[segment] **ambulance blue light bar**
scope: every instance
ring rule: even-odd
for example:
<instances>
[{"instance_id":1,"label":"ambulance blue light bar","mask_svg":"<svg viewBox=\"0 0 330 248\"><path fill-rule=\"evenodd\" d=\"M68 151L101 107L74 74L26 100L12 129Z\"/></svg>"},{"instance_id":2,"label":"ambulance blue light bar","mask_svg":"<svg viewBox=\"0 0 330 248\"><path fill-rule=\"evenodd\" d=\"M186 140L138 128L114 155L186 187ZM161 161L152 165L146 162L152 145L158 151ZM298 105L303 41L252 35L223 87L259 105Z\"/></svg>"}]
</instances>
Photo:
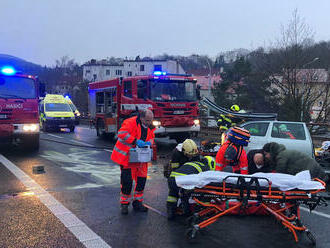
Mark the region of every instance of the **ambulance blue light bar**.
<instances>
[{"instance_id":1,"label":"ambulance blue light bar","mask_svg":"<svg viewBox=\"0 0 330 248\"><path fill-rule=\"evenodd\" d=\"M12 67L10 66L6 66L1 68L1 73L5 75L12 75L16 74L16 70Z\"/></svg>"},{"instance_id":2,"label":"ambulance blue light bar","mask_svg":"<svg viewBox=\"0 0 330 248\"><path fill-rule=\"evenodd\" d=\"M164 76L168 73L161 71L154 71L153 74L155 76Z\"/></svg>"}]
</instances>

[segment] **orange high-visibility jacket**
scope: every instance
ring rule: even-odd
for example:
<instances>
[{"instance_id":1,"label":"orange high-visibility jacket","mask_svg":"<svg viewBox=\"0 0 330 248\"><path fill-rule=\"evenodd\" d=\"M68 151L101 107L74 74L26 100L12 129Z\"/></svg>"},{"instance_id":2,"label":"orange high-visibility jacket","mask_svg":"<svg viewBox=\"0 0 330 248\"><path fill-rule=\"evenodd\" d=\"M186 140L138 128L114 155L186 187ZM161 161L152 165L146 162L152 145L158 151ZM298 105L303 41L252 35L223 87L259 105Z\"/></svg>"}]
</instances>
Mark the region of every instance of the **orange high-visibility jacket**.
<instances>
[{"instance_id":1,"label":"orange high-visibility jacket","mask_svg":"<svg viewBox=\"0 0 330 248\"><path fill-rule=\"evenodd\" d=\"M121 127L118 132L118 139L113 150L111 157L112 160L120 165L123 165L124 167L128 167L136 165L136 163L129 163L129 152L130 148L137 146L135 144L136 140L139 140L141 136L141 125L138 117L136 116L127 119L123 122ZM154 129L148 128L146 141L150 141L153 145L155 135L154 134Z\"/></svg>"},{"instance_id":2,"label":"orange high-visibility jacket","mask_svg":"<svg viewBox=\"0 0 330 248\"><path fill-rule=\"evenodd\" d=\"M231 142L227 140L220 148L216 156L216 170L221 171L227 166L229 166L229 162L225 159L225 153L227 148L231 143ZM248 174L248 165L247 156L245 151L242 146L241 149L241 153L238 160L236 165L232 166L233 172L234 173L244 174Z\"/></svg>"}]
</instances>

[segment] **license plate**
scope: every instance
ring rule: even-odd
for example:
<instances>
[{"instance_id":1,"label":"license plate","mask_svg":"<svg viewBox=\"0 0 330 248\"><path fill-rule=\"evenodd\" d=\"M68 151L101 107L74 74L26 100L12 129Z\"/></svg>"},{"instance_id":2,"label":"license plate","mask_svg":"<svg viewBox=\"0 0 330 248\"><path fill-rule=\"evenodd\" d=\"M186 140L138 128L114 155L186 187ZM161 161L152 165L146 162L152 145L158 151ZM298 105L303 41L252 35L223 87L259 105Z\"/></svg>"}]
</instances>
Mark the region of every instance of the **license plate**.
<instances>
[{"instance_id":1,"label":"license plate","mask_svg":"<svg viewBox=\"0 0 330 248\"><path fill-rule=\"evenodd\" d=\"M59 125L59 127L67 127L67 125Z\"/></svg>"},{"instance_id":2,"label":"license plate","mask_svg":"<svg viewBox=\"0 0 330 248\"><path fill-rule=\"evenodd\" d=\"M5 114L0 114L0 119L7 119L7 115Z\"/></svg>"},{"instance_id":3,"label":"license plate","mask_svg":"<svg viewBox=\"0 0 330 248\"><path fill-rule=\"evenodd\" d=\"M173 114L184 114L184 111L174 111Z\"/></svg>"}]
</instances>

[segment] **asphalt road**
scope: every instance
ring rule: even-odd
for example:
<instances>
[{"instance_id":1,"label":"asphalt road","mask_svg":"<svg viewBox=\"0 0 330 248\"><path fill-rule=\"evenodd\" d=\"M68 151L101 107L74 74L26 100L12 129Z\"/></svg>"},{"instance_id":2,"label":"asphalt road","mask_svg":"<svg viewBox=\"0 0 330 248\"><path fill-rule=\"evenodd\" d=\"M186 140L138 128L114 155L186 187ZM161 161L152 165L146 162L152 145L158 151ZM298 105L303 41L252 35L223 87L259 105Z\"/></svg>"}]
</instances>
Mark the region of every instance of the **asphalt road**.
<instances>
[{"instance_id":1,"label":"asphalt road","mask_svg":"<svg viewBox=\"0 0 330 248\"><path fill-rule=\"evenodd\" d=\"M294 242L293 236L270 216L225 216L202 231L194 244L188 243L185 239L186 223L185 218L181 217L174 221L167 221L166 214L167 182L162 175L162 164L175 146L175 142L162 139L159 143L159 153L160 159L149 168L149 175L145 192L145 202L150 209L147 213L136 213L129 209L129 215L121 216L119 208L119 196L120 186L119 181L120 169L109 160L114 143L96 137L95 130L91 130L86 126L78 126L74 134L66 131L51 133L42 133L40 152L32 154L9 147L2 147L0 151L0 218L0 247L152 247L304 247L310 247L309 239L302 235L298 244ZM319 207L310 214L308 211L302 210L302 220L315 235L317 242L317 247L330 247L330 237L328 233L330 226L330 208L324 207ZM43 166L45 173L37 173L32 170L36 166Z\"/></svg>"}]
</instances>

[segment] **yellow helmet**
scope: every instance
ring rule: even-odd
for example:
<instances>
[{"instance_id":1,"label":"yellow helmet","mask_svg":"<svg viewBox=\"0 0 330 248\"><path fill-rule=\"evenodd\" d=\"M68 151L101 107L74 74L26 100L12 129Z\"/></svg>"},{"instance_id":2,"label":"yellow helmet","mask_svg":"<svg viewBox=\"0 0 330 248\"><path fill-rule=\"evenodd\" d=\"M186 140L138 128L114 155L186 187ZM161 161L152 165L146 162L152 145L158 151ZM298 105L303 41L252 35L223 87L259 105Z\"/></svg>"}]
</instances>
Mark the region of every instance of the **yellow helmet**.
<instances>
[{"instance_id":1,"label":"yellow helmet","mask_svg":"<svg viewBox=\"0 0 330 248\"><path fill-rule=\"evenodd\" d=\"M236 105L232 105L230 108L231 110L235 112L239 112L240 111L240 107L239 106L235 104Z\"/></svg>"},{"instance_id":2,"label":"yellow helmet","mask_svg":"<svg viewBox=\"0 0 330 248\"><path fill-rule=\"evenodd\" d=\"M183 142L182 146L182 150L184 154L184 155L189 156L194 156L198 154L198 149L196 144L193 140L189 139L187 139Z\"/></svg>"},{"instance_id":3,"label":"yellow helmet","mask_svg":"<svg viewBox=\"0 0 330 248\"><path fill-rule=\"evenodd\" d=\"M213 157L209 156L207 156L203 157L207 160L207 164L212 172L213 171L215 170L215 159Z\"/></svg>"}]
</instances>

